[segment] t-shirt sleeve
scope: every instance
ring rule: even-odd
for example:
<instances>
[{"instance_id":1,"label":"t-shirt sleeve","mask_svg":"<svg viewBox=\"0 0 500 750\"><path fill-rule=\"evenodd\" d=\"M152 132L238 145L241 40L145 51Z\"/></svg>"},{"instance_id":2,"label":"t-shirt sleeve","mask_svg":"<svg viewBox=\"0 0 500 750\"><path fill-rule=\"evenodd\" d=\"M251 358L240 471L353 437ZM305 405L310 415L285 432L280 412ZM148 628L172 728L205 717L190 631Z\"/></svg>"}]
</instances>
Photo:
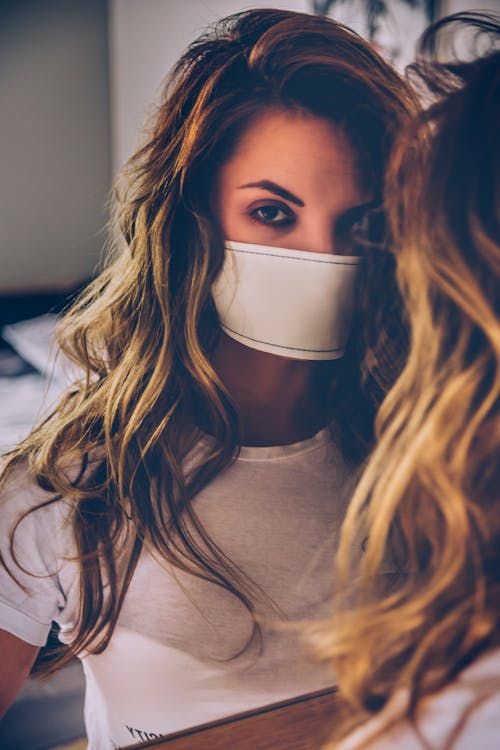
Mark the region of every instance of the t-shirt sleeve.
<instances>
[{"instance_id":1,"label":"t-shirt sleeve","mask_svg":"<svg viewBox=\"0 0 500 750\"><path fill-rule=\"evenodd\" d=\"M61 553L65 539L71 530L68 518L64 518L64 500L59 500L38 509L39 504L50 500L51 496L33 483L28 473L16 467L0 494L0 627L31 644L41 646L45 644L53 620L57 620L66 603L66 597L61 580L61 571L64 564L64 557Z\"/></svg>"},{"instance_id":2,"label":"t-shirt sleeve","mask_svg":"<svg viewBox=\"0 0 500 750\"><path fill-rule=\"evenodd\" d=\"M500 743L500 687L497 692L487 698L480 701L473 709L463 723L462 731L458 735L453 750L469 750L472 748L479 750L498 750Z\"/></svg>"},{"instance_id":3,"label":"t-shirt sleeve","mask_svg":"<svg viewBox=\"0 0 500 750\"><path fill-rule=\"evenodd\" d=\"M418 711L416 724L404 717L391 723L387 710L383 710L380 714L355 731L340 743L338 750L424 750L430 748L450 748L450 750L498 750L500 734L500 681L497 674L491 674L500 657L496 656L492 668L485 659L480 669L487 669L482 681L478 677L477 665L472 665L476 670L476 684L467 676L468 683L461 678L447 687L423 700Z\"/></svg>"}]
</instances>

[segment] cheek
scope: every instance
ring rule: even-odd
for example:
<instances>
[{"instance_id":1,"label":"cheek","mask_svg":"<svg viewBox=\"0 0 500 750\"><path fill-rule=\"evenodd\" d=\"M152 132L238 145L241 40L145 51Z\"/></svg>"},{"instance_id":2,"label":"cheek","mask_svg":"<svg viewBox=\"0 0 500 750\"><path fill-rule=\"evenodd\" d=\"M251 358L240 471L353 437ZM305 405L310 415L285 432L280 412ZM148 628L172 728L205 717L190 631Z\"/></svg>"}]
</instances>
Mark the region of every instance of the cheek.
<instances>
[{"instance_id":1,"label":"cheek","mask_svg":"<svg viewBox=\"0 0 500 750\"><path fill-rule=\"evenodd\" d=\"M227 200L219 200L218 213L219 222L222 232L226 239L230 237L231 232L234 227L234 213L232 209L230 201L226 199Z\"/></svg>"}]
</instances>

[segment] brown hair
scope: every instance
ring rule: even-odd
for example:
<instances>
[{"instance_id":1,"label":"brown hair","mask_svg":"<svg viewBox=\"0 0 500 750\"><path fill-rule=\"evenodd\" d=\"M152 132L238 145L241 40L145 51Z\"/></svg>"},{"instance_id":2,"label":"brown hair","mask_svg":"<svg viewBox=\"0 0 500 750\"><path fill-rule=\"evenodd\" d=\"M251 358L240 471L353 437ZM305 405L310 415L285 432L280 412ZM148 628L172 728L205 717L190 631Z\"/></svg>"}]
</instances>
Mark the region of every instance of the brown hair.
<instances>
[{"instance_id":1,"label":"brown hair","mask_svg":"<svg viewBox=\"0 0 500 750\"><path fill-rule=\"evenodd\" d=\"M499 643L500 611L500 512L498 492L500 484L500 142L500 50L461 64L457 59L440 66L424 54L435 47L437 31L461 23L499 38L499 20L469 13L451 17L436 24L423 39L421 55L410 74L428 96L437 94L439 99L400 136L389 167L386 190L388 213L398 265L398 277L407 306L411 330L411 345L408 362L377 416L378 443L356 492L344 524L338 558L338 612L317 637L320 650L336 667L341 691L348 704L348 715L338 732L339 737L377 711L402 688L408 689L409 703L403 710L412 718L420 697L441 688L479 653ZM362 560L353 560L352 545L361 528L368 539Z\"/></svg>"},{"instance_id":2,"label":"brown hair","mask_svg":"<svg viewBox=\"0 0 500 750\"><path fill-rule=\"evenodd\" d=\"M177 566L231 590L252 611L255 588L204 532L189 501L195 493L235 458L238 446L237 413L210 362L219 329L210 291L223 261L223 241L210 210L209 194L218 166L226 159L253 112L270 104L305 110L338 123L352 141L374 194L380 198L383 170L394 136L413 105L405 83L358 35L328 19L285 11L255 10L227 18L189 47L170 76L147 142L128 164L126 191L118 199L118 223L127 247L109 259L108 266L66 315L58 331L61 350L86 372L83 380L65 394L53 415L14 452L6 472L27 458L33 478L50 493L47 504L63 496L75 504L74 528L81 568L81 612L73 651L106 648L144 540ZM368 257L364 301L336 386L334 401L342 406L335 414L347 452L364 456L371 439L374 411L397 371L406 342L400 327L392 256L382 251L376 264ZM196 417L202 412L214 443L187 477L183 459L197 440ZM123 571L116 564L116 546L129 528L131 553ZM70 481L64 470L70 456L84 456L79 478ZM109 596L103 597L103 580L110 581ZM102 460L85 463L97 452Z\"/></svg>"}]
</instances>

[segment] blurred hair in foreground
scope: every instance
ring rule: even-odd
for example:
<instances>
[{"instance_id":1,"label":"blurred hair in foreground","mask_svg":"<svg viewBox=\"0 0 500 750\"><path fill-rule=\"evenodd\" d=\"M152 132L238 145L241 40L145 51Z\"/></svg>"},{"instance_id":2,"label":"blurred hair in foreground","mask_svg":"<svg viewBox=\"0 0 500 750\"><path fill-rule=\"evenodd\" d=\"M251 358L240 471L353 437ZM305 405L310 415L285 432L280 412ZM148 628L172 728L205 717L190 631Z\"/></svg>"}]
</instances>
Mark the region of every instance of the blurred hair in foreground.
<instances>
[{"instance_id":1,"label":"blurred hair in foreground","mask_svg":"<svg viewBox=\"0 0 500 750\"><path fill-rule=\"evenodd\" d=\"M378 441L347 514L337 561L338 589L336 614L329 623L317 626L313 638L322 656L333 662L347 709L335 736L337 740L385 707L404 688L409 699L400 713L414 720L419 699L442 688L477 656L500 644L500 461L500 237L500 81L499 18L464 12L435 23L422 38L417 62L410 67L410 78L433 102L398 140L387 175L386 199L400 286L407 307L411 331L411 350L407 364L379 411L376 424ZM438 62L436 51L442 33L465 28L474 33L482 52L470 61ZM353 558L353 541L361 526L367 544L361 560Z\"/></svg>"}]
</instances>

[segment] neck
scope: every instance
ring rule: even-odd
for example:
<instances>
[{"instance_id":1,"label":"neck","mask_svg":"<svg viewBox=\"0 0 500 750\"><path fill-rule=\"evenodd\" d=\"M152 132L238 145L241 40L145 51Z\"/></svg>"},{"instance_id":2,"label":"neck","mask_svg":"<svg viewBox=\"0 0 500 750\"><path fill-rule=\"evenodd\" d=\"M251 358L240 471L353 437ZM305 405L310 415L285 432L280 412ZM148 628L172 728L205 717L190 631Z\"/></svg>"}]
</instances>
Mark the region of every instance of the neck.
<instances>
[{"instance_id":1,"label":"neck","mask_svg":"<svg viewBox=\"0 0 500 750\"><path fill-rule=\"evenodd\" d=\"M334 363L290 359L248 348L222 333L212 363L231 396L239 416L242 444L258 446L287 444L306 439L326 425L327 417L325 410L326 397Z\"/></svg>"}]
</instances>

